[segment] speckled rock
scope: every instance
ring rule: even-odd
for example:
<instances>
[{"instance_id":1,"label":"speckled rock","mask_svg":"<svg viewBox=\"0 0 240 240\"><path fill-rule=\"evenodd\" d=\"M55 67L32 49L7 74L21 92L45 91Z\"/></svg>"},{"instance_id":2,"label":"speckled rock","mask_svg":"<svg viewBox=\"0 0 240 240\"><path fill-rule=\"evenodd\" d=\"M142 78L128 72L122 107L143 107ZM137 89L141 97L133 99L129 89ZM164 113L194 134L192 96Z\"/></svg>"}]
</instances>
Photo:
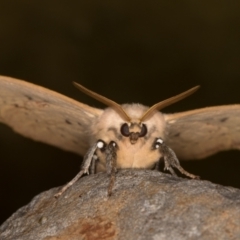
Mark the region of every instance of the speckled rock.
<instances>
[{"instance_id":1,"label":"speckled rock","mask_svg":"<svg viewBox=\"0 0 240 240\"><path fill-rule=\"evenodd\" d=\"M58 199L53 198L59 188L51 189L36 196L28 205L21 208L8 219L0 228L0 240L34 240L38 239L51 240L78 240L83 239L87 240L116 239L137 239L141 240L190 239L219 239L240 239L240 190L222 186L206 181L185 179L154 171L142 170L123 170L118 172L112 196L107 197L108 178L106 174L102 173L82 178Z\"/></svg>"}]
</instances>

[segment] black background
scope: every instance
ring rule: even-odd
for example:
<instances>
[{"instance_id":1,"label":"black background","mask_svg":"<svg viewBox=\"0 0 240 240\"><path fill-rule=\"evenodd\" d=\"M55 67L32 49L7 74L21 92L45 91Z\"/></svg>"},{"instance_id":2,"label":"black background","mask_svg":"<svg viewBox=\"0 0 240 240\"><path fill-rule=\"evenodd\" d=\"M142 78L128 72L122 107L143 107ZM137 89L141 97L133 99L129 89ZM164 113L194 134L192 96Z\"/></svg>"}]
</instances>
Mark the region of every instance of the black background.
<instances>
[{"instance_id":1,"label":"black background","mask_svg":"<svg viewBox=\"0 0 240 240\"><path fill-rule=\"evenodd\" d=\"M102 105L82 94L72 86L72 81L76 81L97 92L119 103L139 102L146 105L150 105L200 84L201 88L197 93L185 100L167 108L164 112L175 112L215 105L240 103L239 89L240 85L240 1L232 1L151 1L128 0L114 1L32 1L0 0L0 74L23 79L51 89L93 106L102 107ZM81 157L44 144L32 141L14 133L7 127L0 124L0 222L2 222L20 207L29 202L33 196L45 190L62 185L78 173ZM185 162L181 163L187 170L215 183L240 187L240 154L237 150L220 153L205 160Z\"/></svg>"}]
</instances>

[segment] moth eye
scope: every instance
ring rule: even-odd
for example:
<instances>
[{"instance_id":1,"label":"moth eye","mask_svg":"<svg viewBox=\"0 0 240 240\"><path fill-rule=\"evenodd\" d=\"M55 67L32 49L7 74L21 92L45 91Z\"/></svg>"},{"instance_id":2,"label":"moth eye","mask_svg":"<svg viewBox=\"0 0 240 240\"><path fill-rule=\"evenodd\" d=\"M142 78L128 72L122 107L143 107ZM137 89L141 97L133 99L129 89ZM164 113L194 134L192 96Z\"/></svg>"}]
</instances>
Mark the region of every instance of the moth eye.
<instances>
[{"instance_id":1,"label":"moth eye","mask_svg":"<svg viewBox=\"0 0 240 240\"><path fill-rule=\"evenodd\" d=\"M147 133L147 128L145 124L142 124L141 133L140 131L139 137L144 137Z\"/></svg>"},{"instance_id":2,"label":"moth eye","mask_svg":"<svg viewBox=\"0 0 240 240\"><path fill-rule=\"evenodd\" d=\"M130 135L129 128L128 124L126 123L124 123L121 127L121 129L120 130L122 135L126 137L128 137Z\"/></svg>"}]
</instances>

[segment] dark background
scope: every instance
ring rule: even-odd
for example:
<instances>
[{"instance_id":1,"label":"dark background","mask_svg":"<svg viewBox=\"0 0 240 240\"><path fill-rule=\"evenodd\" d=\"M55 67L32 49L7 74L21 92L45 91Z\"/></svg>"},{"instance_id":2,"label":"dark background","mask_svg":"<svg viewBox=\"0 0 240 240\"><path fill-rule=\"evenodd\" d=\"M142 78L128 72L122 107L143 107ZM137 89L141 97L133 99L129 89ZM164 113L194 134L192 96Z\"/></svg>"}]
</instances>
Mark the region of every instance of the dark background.
<instances>
[{"instance_id":1,"label":"dark background","mask_svg":"<svg viewBox=\"0 0 240 240\"><path fill-rule=\"evenodd\" d=\"M77 81L91 89L120 103L137 102L150 105L200 84L202 88L191 97L168 108L163 112L175 112L215 105L240 103L239 89L240 85L240 1L232 1L151 1L128 0L114 1L32 1L0 0L0 74L27 80L46 87L96 107L102 107L102 105L82 94L72 86L72 81ZM33 196L45 190L62 185L71 179L78 172L81 158L75 155L47 145L29 140L14 133L6 126L0 124L0 222L2 222L20 207L28 203ZM187 170L215 183L240 187L240 153L236 151L222 152L205 160L185 162L181 163Z\"/></svg>"}]
</instances>

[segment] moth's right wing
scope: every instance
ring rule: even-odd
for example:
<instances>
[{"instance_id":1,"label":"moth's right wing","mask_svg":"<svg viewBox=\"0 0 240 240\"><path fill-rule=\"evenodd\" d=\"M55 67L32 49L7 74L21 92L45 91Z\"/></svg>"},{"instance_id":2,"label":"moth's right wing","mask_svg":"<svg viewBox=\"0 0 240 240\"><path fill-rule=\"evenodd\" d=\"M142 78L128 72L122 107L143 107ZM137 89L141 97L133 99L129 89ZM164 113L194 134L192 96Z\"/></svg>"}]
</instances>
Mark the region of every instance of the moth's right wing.
<instances>
[{"instance_id":1,"label":"moth's right wing","mask_svg":"<svg viewBox=\"0 0 240 240\"><path fill-rule=\"evenodd\" d=\"M101 114L103 110L91 107L85 104L76 101L58 93L42 87L20 80L8 77L0 76L0 122L4 123L9 126L15 131L23 135L32 139L56 146L62 149L77 153L77 154L84 155L89 147L89 142L91 135L90 128Z\"/></svg>"},{"instance_id":2,"label":"moth's right wing","mask_svg":"<svg viewBox=\"0 0 240 240\"><path fill-rule=\"evenodd\" d=\"M180 160L197 159L204 158L220 151L235 149L240 149L240 105L227 105L223 106L219 106L203 108L174 114L165 114L164 116L167 124L166 129L166 143L173 149Z\"/></svg>"}]
</instances>

